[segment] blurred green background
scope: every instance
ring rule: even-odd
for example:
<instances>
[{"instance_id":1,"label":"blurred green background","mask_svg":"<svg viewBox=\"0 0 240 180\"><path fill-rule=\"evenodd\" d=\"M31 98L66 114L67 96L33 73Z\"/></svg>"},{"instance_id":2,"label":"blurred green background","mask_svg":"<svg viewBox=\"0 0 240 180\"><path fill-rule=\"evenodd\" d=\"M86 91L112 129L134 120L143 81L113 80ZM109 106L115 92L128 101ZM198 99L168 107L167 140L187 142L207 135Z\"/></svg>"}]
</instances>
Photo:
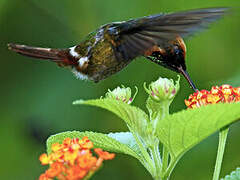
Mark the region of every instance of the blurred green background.
<instances>
[{"instance_id":1,"label":"blurred green background","mask_svg":"<svg viewBox=\"0 0 240 180\"><path fill-rule=\"evenodd\" d=\"M39 61L18 55L7 50L6 43L13 42L36 46L65 48L78 44L83 37L101 25L109 22L129 19L162 12L172 12L182 10L207 7L236 7L234 12L212 26L212 28L186 41L188 50L186 61L190 75L199 89L208 89L213 85L219 85L226 83L236 86L240 86L240 47L239 43L240 17L240 0L220 0L216 1L202 0L122 0L118 1L108 0L80 0L76 1L64 0L0 0L0 45L1 65L0 78L1 82L0 135L2 141L0 151L1 156L0 173L0 179L17 180L37 179L40 173L44 172L45 168L41 166L38 160L39 155L45 151L45 141L49 135L68 130L77 130L81 131L90 130L104 133L128 130L125 124L116 116L104 110L92 107L78 106L72 106L72 100L97 98L104 94L108 88L112 89L121 84L132 87L138 86L140 91L135 100L134 104L145 109L144 104L147 96L143 89L143 82L151 82L160 76L177 79L176 74L142 58L133 61L130 65L119 73L97 84L77 80L68 70L57 67L54 63ZM184 156L177 165L170 179L183 180L193 179L200 180L211 179L213 171L217 147L217 134L210 137L195 147ZM117 180L130 179L147 180L152 178L135 158L120 154L112 161L106 162L103 169L99 171L93 179L106 179ZM240 135L240 123L232 125L228 141L221 176L225 175L240 165L239 141ZM185 108L184 101L192 91L183 77L180 91L171 107L171 112L175 112Z\"/></svg>"}]
</instances>

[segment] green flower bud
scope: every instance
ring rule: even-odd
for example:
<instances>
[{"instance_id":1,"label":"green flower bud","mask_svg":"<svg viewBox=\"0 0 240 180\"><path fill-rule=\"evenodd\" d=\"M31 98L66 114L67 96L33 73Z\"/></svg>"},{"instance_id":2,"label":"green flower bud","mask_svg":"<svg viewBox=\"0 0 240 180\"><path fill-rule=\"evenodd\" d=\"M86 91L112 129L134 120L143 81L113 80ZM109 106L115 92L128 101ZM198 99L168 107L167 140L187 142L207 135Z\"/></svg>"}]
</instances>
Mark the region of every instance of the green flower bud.
<instances>
[{"instance_id":1,"label":"green flower bud","mask_svg":"<svg viewBox=\"0 0 240 180\"><path fill-rule=\"evenodd\" d=\"M133 97L132 99L131 94L132 96L131 91L131 90L128 86L126 89L123 85L122 87L118 87L111 91L110 88L106 94L105 93L105 98L109 98L119 100L123 102L128 104L132 103L132 102L134 99L136 95L138 90L137 89L136 87L136 92Z\"/></svg>"},{"instance_id":2,"label":"green flower bud","mask_svg":"<svg viewBox=\"0 0 240 180\"><path fill-rule=\"evenodd\" d=\"M174 85L174 81L172 79L162 78L161 77L156 81L151 83L148 87L147 89L146 84L147 83L144 83L144 87L146 91L153 100L158 101L173 100L178 91L180 86L179 85L180 76L178 76L178 80L177 80Z\"/></svg>"}]
</instances>

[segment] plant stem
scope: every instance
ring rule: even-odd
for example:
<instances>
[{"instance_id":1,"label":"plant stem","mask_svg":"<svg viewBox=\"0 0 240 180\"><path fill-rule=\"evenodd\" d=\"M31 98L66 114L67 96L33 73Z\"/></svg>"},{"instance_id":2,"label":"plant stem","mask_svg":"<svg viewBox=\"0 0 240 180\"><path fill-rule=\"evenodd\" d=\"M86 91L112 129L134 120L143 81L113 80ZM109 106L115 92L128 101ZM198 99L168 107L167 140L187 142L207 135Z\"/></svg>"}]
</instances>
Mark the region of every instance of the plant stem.
<instances>
[{"instance_id":1,"label":"plant stem","mask_svg":"<svg viewBox=\"0 0 240 180\"><path fill-rule=\"evenodd\" d=\"M228 126L220 130L219 135L219 140L217 156L215 166L215 168L213 176L213 180L219 180L220 173L221 169L222 162L225 148L227 137L229 129L229 127Z\"/></svg>"},{"instance_id":2,"label":"plant stem","mask_svg":"<svg viewBox=\"0 0 240 180\"><path fill-rule=\"evenodd\" d=\"M133 131L132 130L130 127L128 127L130 131L130 133L131 131L136 141L136 143L137 143L144 158L147 164L144 164L145 166L152 176L153 176L155 172L154 171L155 169L154 164L150 156L147 151L138 135Z\"/></svg>"},{"instance_id":3,"label":"plant stem","mask_svg":"<svg viewBox=\"0 0 240 180\"><path fill-rule=\"evenodd\" d=\"M172 162L170 162L168 167L167 168L163 178L162 179L162 180L166 180L170 177L171 173L173 170L175 166L180 158L179 156L178 158L177 158L173 160L170 161Z\"/></svg>"},{"instance_id":4,"label":"plant stem","mask_svg":"<svg viewBox=\"0 0 240 180\"><path fill-rule=\"evenodd\" d=\"M155 175L154 179L160 179L161 175L162 164L159 150L158 145L159 147L159 143L155 144L152 148L151 146L150 150L155 166Z\"/></svg>"},{"instance_id":5,"label":"plant stem","mask_svg":"<svg viewBox=\"0 0 240 180\"><path fill-rule=\"evenodd\" d=\"M169 152L167 148L165 147L167 146L163 146L163 150L162 165L162 173L165 173L166 169L167 169L168 165Z\"/></svg>"}]
</instances>

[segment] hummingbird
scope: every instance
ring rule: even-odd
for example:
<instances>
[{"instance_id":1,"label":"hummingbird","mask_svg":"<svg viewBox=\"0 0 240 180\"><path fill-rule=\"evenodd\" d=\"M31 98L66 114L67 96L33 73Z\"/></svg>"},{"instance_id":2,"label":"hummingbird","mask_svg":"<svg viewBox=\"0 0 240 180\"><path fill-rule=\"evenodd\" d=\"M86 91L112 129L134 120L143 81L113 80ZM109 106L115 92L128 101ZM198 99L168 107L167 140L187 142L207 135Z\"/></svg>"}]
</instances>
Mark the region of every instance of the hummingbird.
<instances>
[{"instance_id":1,"label":"hummingbird","mask_svg":"<svg viewBox=\"0 0 240 180\"><path fill-rule=\"evenodd\" d=\"M174 13L160 14L152 15L126 21L109 23L102 26L95 31L91 33L77 45L69 48L60 49L35 47L10 43L8 44L8 48L13 51L22 55L45 60L49 60L56 63L62 67L69 67L76 77L80 79L98 82L120 71L135 59L142 56L146 59L183 75L191 86L193 90L197 91L196 87L190 77L186 69L185 56L186 58L186 47L184 39L191 36L198 31L208 28L209 24L219 19L227 12L229 8L206 8L204 9L200 9L184 11Z\"/></svg>"}]
</instances>

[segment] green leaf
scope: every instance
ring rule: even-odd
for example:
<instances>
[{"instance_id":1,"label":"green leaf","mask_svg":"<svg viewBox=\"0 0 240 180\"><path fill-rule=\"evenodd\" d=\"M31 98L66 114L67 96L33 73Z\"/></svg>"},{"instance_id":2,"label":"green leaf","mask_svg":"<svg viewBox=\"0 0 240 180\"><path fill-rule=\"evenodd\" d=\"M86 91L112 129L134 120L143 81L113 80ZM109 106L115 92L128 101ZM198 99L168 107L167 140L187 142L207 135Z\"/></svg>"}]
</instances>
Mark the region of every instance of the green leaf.
<instances>
[{"instance_id":1,"label":"green leaf","mask_svg":"<svg viewBox=\"0 0 240 180\"><path fill-rule=\"evenodd\" d=\"M72 103L75 104L82 104L95 106L103 108L108 110L112 112L125 121L127 124L129 126L138 132L140 134L145 136L147 124L149 122L147 114L142 110L141 109L123 102L113 99L109 99L105 98L107 99L85 100L87 101L79 100Z\"/></svg>"},{"instance_id":2,"label":"green leaf","mask_svg":"<svg viewBox=\"0 0 240 180\"><path fill-rule=\"evenodd\" d=\"M141 152L138 145L137 144L134 138L134 137L131 132L120 132L118 133L109 133L108 136L120 142L121 143L126 145L132 149L139 154L141 154Z\"/></svg>"},{"instance_id":3,"label":"green leaf","mask_svg":"<svg viewBox=\"0 0 240 180\"><path fill-rule=\"evenodd\" d=\"M126 145L133 150L139 155L138 159L149 172L152 173L152 168L153 167L149 166L148 157L150 158L151 157L147 154L147 157L146 154L147 152L146 149L140 149L142 146L136 142L134 135L130 132L121 132L119 133L109 133L108 136L115 139L120 142Z\"/></svg>"},{"instance_id":4,"label":"green leaf","mask_svg":"<svg viewBox=\"0 0 240 180\"><path fill-rule=\"evenodd\" d=\"M180 112L170 115L166 118L162 120L159 124L157 128L157 134L161 142L167 147L171 154L172 158L178 158L195 145L221 128L232 123L236 121L240 118L240 106L239 102L234 104L218 104L205 106L200 108L184 110Z\"/></svg>"},{"instance_id":5,"label":"green leaf","mask_svg":"<svg viewBox=\"0 0 240 180\"><path fill-rule=\"evenodd\" d=\"M47 150L48 154L51 153L51 148L52 144L57 143L55 142L62 143L64 139L68 137L71 138L77 138L81 139L82 137L87 136L93 143L95 148L101 148L107 151L111 152L122 153L130 155L138 159L141 159L140 156L139 152L134 151L134 149L131 149L129 145L123 143L111 137L111 135L102 134L102 133L89 132L70 131L66 132L65 132L50 136L47 141ZM120 138L121 137L117 138L120 139Z\"/></svg>"},{"instance_id":6,"label":"green leaf","mask_svg":"<svg viewBox=\"0 0 240 180\"><path fill-rule=\"evenodd\" d=\"M234 171L230 173L232 174L226 176L220 180L240 180L240 168L238 168Z\"/></svg>"}]
</instances>

